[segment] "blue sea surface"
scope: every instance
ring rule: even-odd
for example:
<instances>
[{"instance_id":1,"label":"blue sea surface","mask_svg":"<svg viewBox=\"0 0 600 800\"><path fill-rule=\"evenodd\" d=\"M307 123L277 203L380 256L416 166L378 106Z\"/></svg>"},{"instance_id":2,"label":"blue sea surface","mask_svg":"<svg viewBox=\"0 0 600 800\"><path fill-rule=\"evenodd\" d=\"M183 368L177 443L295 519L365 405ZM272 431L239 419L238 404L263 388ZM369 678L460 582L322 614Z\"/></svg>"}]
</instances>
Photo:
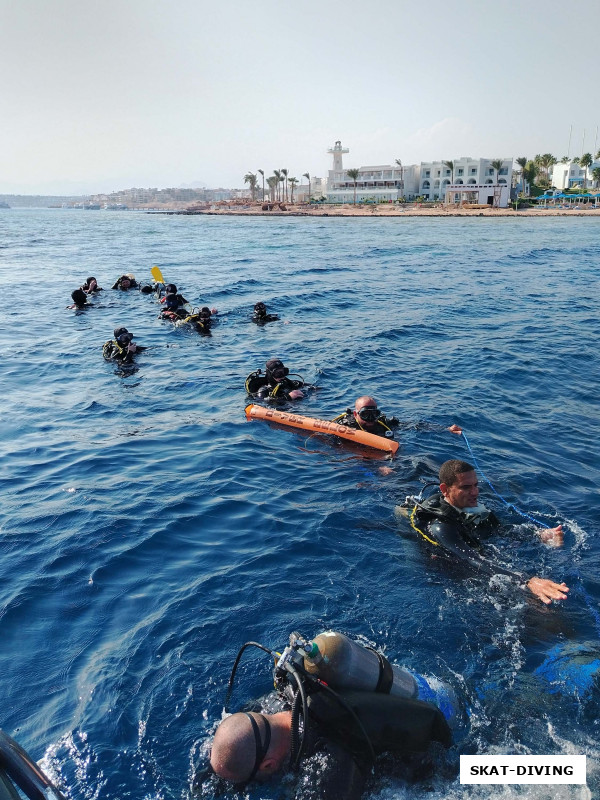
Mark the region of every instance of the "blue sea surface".
<instances>
[{"instance_id":1,"label":"blue sea surface","mask_svg":"<svg viewBox=\"0 0 600 800\"><path fill-rule=\"evenodd\" d=\"M384 775L369 792L371 798L545 798L587 798L600 793L600 620L598 471L599 465L600 221L576 218L437 219L196 217L66 210L0 210L2 421L0 432L0 726L27 748L72 800L190 798L195 771L205 764L211 736L220 718L233 658L247 639L281 650L293 629L310 636L332 628L382 648L391 661L450 683L467 709L450 760L464 753L587 754L588 786L463 786L447 768L416 787ZM565 528L564 548L548 548L535 536L535 524L505 506L481 476L481 500L516 528L496 544L503 559L517 569L568 583L568 600L547 607L503 580L460 575L427 553L395 506L435 477L442 460L473 457L498 494L532 518ZM372 451L351 449L332 439L245 420L245 376L274 356L319 388L293 407L301 413L331 420L367 391L404 422L398 454L392 461ZM148 282L153 264L195 305L216 306L220 315L210 338L160 320L154 296L109 290L122 272ZM241 663L233 699L234 708L270 690L270 658L252 650ZM102 359L102 345L123 324L149 349L139 355L134 369L122 370ZM104 288L83 313L67 309L71 292L93 274ZM250 322L251 307L260 299L282 320L260 328ZM275 784L247 790L250 798L278 798ZM465 428L472 454L463 439L444 430L453 422ZM210 781L196 793L211 798Z\"/></svg>"}]
</instances>

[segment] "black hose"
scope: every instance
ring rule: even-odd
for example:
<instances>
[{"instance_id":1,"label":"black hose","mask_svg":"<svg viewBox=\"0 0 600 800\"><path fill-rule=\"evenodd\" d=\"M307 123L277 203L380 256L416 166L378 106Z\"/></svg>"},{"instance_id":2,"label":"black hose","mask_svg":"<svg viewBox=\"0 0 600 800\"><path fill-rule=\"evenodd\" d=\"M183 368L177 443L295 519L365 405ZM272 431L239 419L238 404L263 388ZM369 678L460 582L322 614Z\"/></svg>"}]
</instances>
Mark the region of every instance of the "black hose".
<instances>
[{"instance_id":1,"label":"black hose","mask_svg":"<svg viewBox=\"0 0 600 800\"><path fill-rule=\"evenodd\" d=\"M296 669L290 664L288 664L288 670L295 680L298 686L298 690L294 697L292 709L292 740L290 756L290 768L294 771L298 769L301 760L304 753L309 722L308 709L306 693L301 679ZM299 738L299 706L298 697L300 697L302 702L302 711L303 723L302 736Z\"/></svg>"},{"instance_id":2,"label":"black hose","mask_svg":"<svg viewBox=\"0 0 600 800\"><path fill-rule=\"evenodd\" d=\"M242 646L235 660L229 680L224 706L224 710L228 712L228 706L232 691L235 674L241 658L246 648L252 646L256 647L273 656L273 652L259 643L253 641L249 641Z\"/></svg>"}]
</instances>

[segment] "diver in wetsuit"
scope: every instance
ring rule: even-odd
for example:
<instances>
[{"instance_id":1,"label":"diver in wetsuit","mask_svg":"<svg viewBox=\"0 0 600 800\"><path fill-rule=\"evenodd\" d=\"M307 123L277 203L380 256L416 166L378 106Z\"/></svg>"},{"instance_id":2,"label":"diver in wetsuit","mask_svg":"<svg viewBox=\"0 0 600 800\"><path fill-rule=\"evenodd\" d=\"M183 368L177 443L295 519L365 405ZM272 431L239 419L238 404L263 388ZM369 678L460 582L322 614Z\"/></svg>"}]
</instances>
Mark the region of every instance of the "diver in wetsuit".
<instances>
[{"instance_id":1,"label":"diver in wetsuit","mask_svg":"<svg viewBox=\"0 0 600 800\"><path fill-rule=\"evenodd\" d=\"M133 334L128 331L125 327L119 327L114 330L114 339L106 342L103 347L103 356L105 360L112 360L117 361L122 364L131 364L133 361L133 356L138 352L140 352L148 348L137 345L133 340Z\"/></svg>"},{"instance_id":2,"label":"diver in wetsuit","mask_svg":"<svg viewBox=\"0 0 600 800\"><path fill-rule=\"evenodd\" d=\"M191 315L184 319L183 322L192 324L197 332L203 335L210 335L211 332L212 320L211 310L206 306L201 308L199 312Z\"/></svg>"},{"instance_id":3,"label":"diver in wetsuit","mask_svg":"<svg viewBox=\"0 0 600 800\"><path fill-rule=\"evenodd\" d=\"M68 309L74 309L83 310L83 309L91 306L91 304L87 302L87 296L82 289L76 289L71 293L71 297L74 302L73 305L67 306Z\"/></svg>"},{"instance_id":4,"label":"diver in wetsuit","mask_svg":"<svg viewBox=\"0 0 600 800\"><path fill-rule=\"evenodd\" d=\"M132 289L139 288L137 281L132 276L126 275L120 276L112 287L112 289L119 289L125 291Z\"/></svg>"},{"instance_id":5,"label":"diver in wetsuit","mask_svg":"<svg viewBox=\"0 0 600 800\"><path fill-rule=\"evenodd\" d=\"M426 754L434 741L447 748L452 744L452 734L442 711L432 704L391 691L396 680L394 668L381 654L370 651L379 677L373 680L374 691L343 689L331 678L325 684L309 681L311 675L296 662L292 660L292 670L303 684L307 697L306 716L299 734L297 711L291 710L289 690L297 685L292 681L283 686L275 668L276 685L283 691L280 697L285 709L274 713L242 712L229 716L219 725L214 738L210 760L213 771L224 780L245 785L254 779L261 780L289 766L301 769L300 796L306 800L355 800L361 797L375 756L385 752L393 753L403 768L405 778L416 779L429 776L431 764ZM340 671L342 685L357 685L350 674L360 659L351 657L344 667L342 649L329 663ZM367 675L363 661L360 668L361 677ZM322 636L339 636L334 633Z\"/></svg>"},{"instance_id":6,"label":"diver in wetsuit","mask_svg":"<svg viewBox=\"0 0 600 800\"><path fill-rule=\"evenodd\" d=\"M302 380L293 380L288 377L289 369L278 359L271 359L266 364L266 369L264 375L260 369L252 373L246 378L245 387L248 394L259 399L286 400L303 398L304 394L300 389L306 385Z\"/></svg>"},{"instance_id":7,"label":"diver in wetsuit","mask_svg":"<svg viewBox=\"0 0 600 800\"><path fill-rule=\"evenodd\" d=\"M565 599L569 590L565 583L558 584L548 579L528 576L508 569L488 559L482 543L499 530L502 524L496 515L478 502L479 493L477 476L473 466L466 462L458 460L445 461L440 469L439 478L439 491L425 501L417 501L410 515L412 527L438 552L438 546L442 552L488 576L499 574L511 577L519 587L528 589L536 597L547 605L553 600ZM538 533L542 541L552 546L561 546L563 541L562 525L552 529L541 529Z\"/></svg>"},{"instance_id":8,"label":"diver in wetsuit","mask_svg":"<svg viewBox=\"0 0 600 800\"><path fill-rule=\"evenodd\" d=\"M164 299L164 307L160 310L159 318L175 322L183 320L190 315L180 302L178 294L172 293L168 293Z\"/></svg>"},{"instance_id":9,"label":"diver in wetsuit","mask_svg":"<svg viewBox=\"0 0 600 800\"><path fill-rule=\"evenodd\" d=\"M88 277L85 283L79 288L87 295L94 294L103 290L102 287L98 287L97 281L95 277Z\"/></svg>"},{"instance_id":10,"label":"diver in wetsuit","mask_svg":"<svg viewBox=\"0 0 600 800\"><path fill-rule=\"evenodd\" d=\"M399 420L395 417L387 417L378 409L377 402L372 396L361 396L356 400L354 410L349 409L331 421L351 428L358 429L383 437L390 438L394 436L393 429L399 425Z\"/></svg>"},{"instance_id":11,"label":"diver in wetsuit","mask_svg":"<svg viewBox=\"0 0 600 800\"><path fill-rule=\"evenodd\" d=\"M252 321L260 326L270 322L279 320L279 315L267 313L267 309L265 303L261 302L257 302L254 306Z\"/></svg>"},{"instance_id":12,"label":"diver in wetsuit","mask_svg":"<svg viewBox=\"0 0 600 800\"><path fill-rule=\"evenodd\" d=\"M165 285L164 289L165 293L165 297L160 298L160 303L165 303L168 296L172 295L176 296L179 307L189 303L181 294L177 292L177 285L170 283ZM158 287L163 285L157 284ZM160 289L159 294L160 296Z\"/></svg>"}]
</instances>

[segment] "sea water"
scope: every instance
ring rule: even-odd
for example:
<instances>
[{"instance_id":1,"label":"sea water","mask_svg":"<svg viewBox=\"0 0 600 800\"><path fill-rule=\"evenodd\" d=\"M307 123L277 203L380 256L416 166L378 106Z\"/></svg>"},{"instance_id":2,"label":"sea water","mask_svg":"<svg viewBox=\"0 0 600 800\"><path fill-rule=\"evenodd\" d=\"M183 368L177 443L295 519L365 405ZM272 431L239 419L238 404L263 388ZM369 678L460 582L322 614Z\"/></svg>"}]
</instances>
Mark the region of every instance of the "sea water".
<instances>
[{"instance_id":1,"label":"sea water","mask_svg":"<svg viewBox=\"0 0 600 800\"><path fill-rule=\"evenodd\" d=\"M447 682L461 699L465 715L449 760L457 764L460 753L587 754L589 789L599 792L600 691L594 662L600 657L598 451L600 221L582 219L357 219L196 217L68 210L0 211L0 249L2 390L0 544L0 726L33 753L72 800L189 798L194 773L205 764L210 738L221 715L231 665L240 646L250 639L279 650L293 629L309 636L334 628L384 650L390 661ZM547 607L502 580L459 575L429 555L394 507L434 478L442 460L474 457L498 496L480 475L482 501L516 527L497 541L497 557L521 571L566 582L572 589L567 601ZM336 440L245 421L245 376L275 356L317 388L293 408L329 420L366 392L403 422L398 455L392 462L372 451L349 449ZM109 289L123 272L149 282L155 264L192 304L219 308L210 338L160 320L154 296ZM462 787L448 765L423 786L383 777L370 791L377 798L484 798L545 797L549 787ZM270 691L270 659L251 650L241 662L232 702L234 708ZM123 324L147 348L126 371L102 360L102 344ZM504 505L503 499L546 525L564 524L565 547L550 550L537 539L534 524ZM71 291L93 274L104 289L83 313L68 309ZM250 323L252 307L259 300L282 319L262 328ZM552 788L557 798L588 798L584 785ZM251 798L279 796L276 784L249 790ZM444 429L453 422L463 426L471 446Z\"/></svg>"}]
</instances>

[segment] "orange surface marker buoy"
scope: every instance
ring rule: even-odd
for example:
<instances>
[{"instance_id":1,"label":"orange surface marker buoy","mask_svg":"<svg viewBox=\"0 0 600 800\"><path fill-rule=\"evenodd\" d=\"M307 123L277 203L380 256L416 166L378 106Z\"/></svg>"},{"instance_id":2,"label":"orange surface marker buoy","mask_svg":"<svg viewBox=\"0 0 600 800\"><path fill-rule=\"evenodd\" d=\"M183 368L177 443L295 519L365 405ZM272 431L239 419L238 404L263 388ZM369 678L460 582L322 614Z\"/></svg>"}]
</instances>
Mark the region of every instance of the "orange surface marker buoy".
<instances>
[{"instance_id":1,"label":"orange surface marker buoy","mask_svg":"<svg viewBox=\"0 0 600 800\"><path fill-rule=\"evenodd\" d=\"M395 454L400 444L393 440L378 436L359 429L355 429L333 422L304 416L292 413L284 412L254 404L249 404L245 410L247 419L261 419L277 423L286 426L300 429L314 433L320 433L331 434L363 445Z\"/></svg>"}]
</instances>

